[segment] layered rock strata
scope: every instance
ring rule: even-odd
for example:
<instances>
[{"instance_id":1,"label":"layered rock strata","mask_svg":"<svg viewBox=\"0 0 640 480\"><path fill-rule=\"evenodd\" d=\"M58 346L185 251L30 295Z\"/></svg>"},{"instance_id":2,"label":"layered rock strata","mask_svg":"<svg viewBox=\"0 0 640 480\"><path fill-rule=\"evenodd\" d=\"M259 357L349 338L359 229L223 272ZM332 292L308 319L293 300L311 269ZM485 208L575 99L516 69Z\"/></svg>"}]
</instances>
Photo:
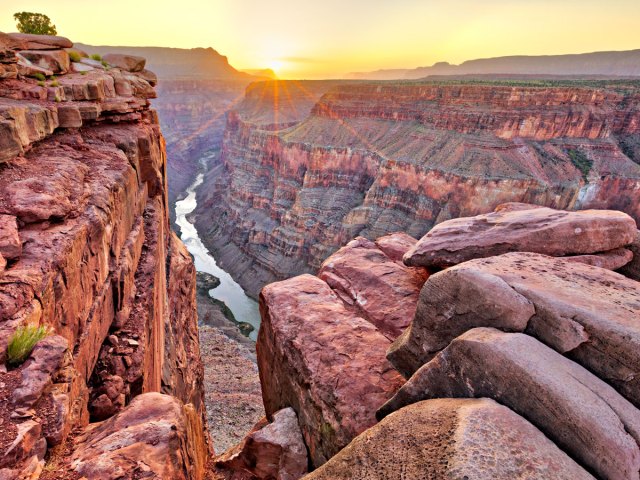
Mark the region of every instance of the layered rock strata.
<instances>
[{"instance_id":1,"label":"layered rock strata","mask_svg":"<svg viewBox=\"0 0 640 480\"><path fill-rule=\"evenodd\" d=\"M169 229L164 144L155 112L149 108L149 99L156 94L145 73L101 66L75 74L73 62L68 73L43 82L29 77L35 73L18 62L19 75L0 81L0 253L8 260L0 276L0 360L4 371L0 395L3 429L0 467L4 476L37 475L49 450L45 475L83 475L93 478L115 478L109 463L117 456L119 478L138 478L139 473L152 471L160 479L169 471L183 472L174 478L201 478L210 448L203 399L203 370L199 352L195 298L195 270L187 251ZM51 334L35 346L26 363L18 365L7 363L7 346L15 332L25 324L46 326ZM68 58L67 41L56 38L11 36L11 49L1 51L3 59L24 51L25 44L43 55ZM140 446L125 449L132 458L123 465L121 454L99 453L97 435L109 444L119 424L132 424L128 437ZM163 446L148 448L157 432ZM99 426L87 427L89 420L109 419ZM161 392L152 397L139 396L148 392ZM171 455L170 466L160 456ZM149 404L159 408L150 413ZM59 456L61 449L71 454Z\"/></svg>"},{"instance_id":2,"label":"layered rock strata","mask_svg":"<svg viewBox=\"0 0 640 480\"><path fill-rule=\"evenodd\" d=\"M267 82L250 88L243 103L228 115L222 150L222 164L207 175L199 192L196 222L207 245L226 268L255 296L264 284L296 274L314 272L329 255L357 235L371 239L398 230L419 238L443 220L489 212L501 203L517 201L564 209L613 208L640 219L640 175L639 138L640 98L633 82L569 82L557 87L538 87L526 84L443 82L333 84L306 115L309 98L298 100L301 86L295 82ZM289 97L301 105L298 116L282 111Z\"/></svg>"}]
</instances>

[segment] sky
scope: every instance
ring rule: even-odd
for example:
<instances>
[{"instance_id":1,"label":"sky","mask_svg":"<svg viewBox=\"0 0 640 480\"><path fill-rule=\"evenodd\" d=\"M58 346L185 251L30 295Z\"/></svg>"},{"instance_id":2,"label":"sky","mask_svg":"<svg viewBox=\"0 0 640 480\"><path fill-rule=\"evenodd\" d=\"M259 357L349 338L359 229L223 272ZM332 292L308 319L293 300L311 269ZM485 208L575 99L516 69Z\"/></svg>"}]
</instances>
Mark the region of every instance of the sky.
<instances>
[{"instance_id":1,"label":"sky","mask_svg":"<svg viewBox=\"0 0 640 480\"><path fill-rule=\"evenodd\" d=\"M640 48L640 0L294 0L0 0L0 31L15 32L14 12L31 11L47 14L57 27L58 33L78 42L100 45L161 46L188 48L210 46L229 58L230 64L239 69L273 68L281 78L337 78L351 72L376 70L382 68L411 68L430 65L439 61L459 63L470 59L519 54L530 55L576 53Z\"/></svg>"}]
</instances>

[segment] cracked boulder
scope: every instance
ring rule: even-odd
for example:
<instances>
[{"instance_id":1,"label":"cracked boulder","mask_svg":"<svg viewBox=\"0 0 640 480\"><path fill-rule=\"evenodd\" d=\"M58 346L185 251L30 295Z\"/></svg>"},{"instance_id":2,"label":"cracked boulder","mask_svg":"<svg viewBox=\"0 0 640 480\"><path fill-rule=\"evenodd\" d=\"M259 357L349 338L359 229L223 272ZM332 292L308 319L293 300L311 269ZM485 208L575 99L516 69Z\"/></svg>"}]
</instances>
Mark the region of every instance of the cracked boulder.
<instances>
[{"instance_id":1,"label":"cracked boulder","mask_svg":"<svg viewBox=\"0 0 640 480\"><path fill-rule=\"evenodd\" d=\"M396 478L407 480L438 479L511 480L553 479L558 480L593 480L593 477L530 423L509 409L489 399L438 399L420 402L399 410L359 436L327 463L304 478L310 480L349 480L353 479L386 480Z\"/></svg>"},{"instance_id":2,"label":"cracked boulder","mask_svg":"<svg viewBox=\"0 0 640 480\"><path fill-rule=\"evenodd\" d=\"M389 349L388 358L400 371L409 376L461 334L474 327L492 327L506 331L527 333L584 366L617 389L637 407L640 403L640 284L617 273L600 268L532 253L511 253L500 256L466 262L431 276L422 289L414 321Z\"/></svg>"},{"instance_id":3,"label":"cracked boulder","mask_svg":"<svg viewBox=\"0 0 640 480\"><path fill-rule=\"evenodd\" d=\"M450 220L439 224L430 231L403 257L406 265L432 267L446 267L477 258L484 258L511 252L531 252L554 256L582 255L609 251L631 244L635 239L637 227L633 218L623 212L607 210L563 211L517 203L499 205L493 213Z\"/></svg>"},{"instance_id":4,"label":"cracked boulder","mask_svg":"<svg viewBox=\"0 0 640 480\"><path fill-rule=\"evenodd\" d=\"M198 425L198 416L193 414L192 406L183 404L174 397L157 393L147 393L138 396L122 411L104 422L90 425L77 439L74 451L71 458L71 468L83 477L105 480L151 478L182 480L198 479L203 477L207 453L198 438L202 435L202 424Z\"/></svg>"},{"instance_id":5,"label":"cracked boulder","mask_svg":"<svg viewBox=\"0 0 640 480\"><path fill-rule=\"evenodd\" d=\"M416 372L394 397L378 411L379 418L410 404L426 399L441 398L484 397L493 399L524 417L582 465L595 473L601 478L638 480L640 470L640 411L620 395L609 385L576 363L564 357L532 337L519 333L506 333L490 328L475 328L452 341L448 347Z\"/></svg>"}]
</instances>

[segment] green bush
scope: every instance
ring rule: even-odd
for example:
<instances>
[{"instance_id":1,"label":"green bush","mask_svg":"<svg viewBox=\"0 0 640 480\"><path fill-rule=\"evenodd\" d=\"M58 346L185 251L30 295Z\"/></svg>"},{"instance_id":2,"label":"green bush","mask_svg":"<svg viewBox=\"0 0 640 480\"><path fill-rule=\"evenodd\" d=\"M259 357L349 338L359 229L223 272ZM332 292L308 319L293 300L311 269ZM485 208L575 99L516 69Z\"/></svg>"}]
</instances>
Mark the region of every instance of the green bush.
<instances>
[{"instance_id":1,"label":"green bush","mask_svg":"<svg viewBox=\"0 0 640 480\"><path fill-rule=\"evenodd\" d=\"M106 61L102 60L101 63L105 68L109 68L109 64Z\"/></svg>"},{"instance_id":2,"label":"green bush","mask_svg":"<svg viewBox=\"0 0 640 480\"><path fill-rule=\"evenodd\" d=\"M9 339L7 350L7 361L9 365L16 366L22 364L29 356L36 344L50 334L50 329L46 326L39 326L34 324L30 324L19 327Z\"/></svg>"},{"instance_id":3,"label":"green bush","mask_svg":"<svg viewBox=\"0 0 640 480\"><path fill-rule=\"evenodd\" d=\"M43 87L46 85L44 81L38 81L38 86Z\"/></svg>"},{"instance_id":4,"label":"green bush","mask_svg":"<svg viewBox=\"0 0 640 480\"><path fill-rule=\"evenodd\" d=\"M97 54L93 54L89 57L92 59L96 61L101 61L102 59L101 55Z\"/></svg>"},{"instance_id":5,"label":"green bush","mask_svg":"<svg viewBox=\"0 0 640 480\"><path fill-rule=\"evenodd\" d=\"M80 62L82 58L82 57L79 52L73 50L68 52L70 58L72 62Z\"/></svg>"},{"instance_id":6,"label":"green bush","mask_svg":"<svg viewBox=\"0 0 640 480\"><path fill-rule=\"evenodd\" d=\"M17 28L19 32L27 34L50 35L57 35L57 31L55 25L52 24L50 18L44 14L29 12L17 12L13 16L17 23Z\"/></svg>"},{"instance_id":7,"label":"green bush","mask_svg":"<svg viewBox=\"0 0 640 480\"><path fill-rule=\"evenodd\" d=\"M578 150L572 150L567 151L573 165L580 171L585 182L588 181L588 176L593 166L593 161L588 158L584 153Z\"/></svg>"},{"instance_id":8,"label":"green bush","mask_svg":"<svg viewBox=\"0 0 640 480\"><path fill-rule=\"evenodd\" d=\"M41 73L38 72L34 74L34 77L38 80L42 82L44 82L46 79L45 75L44 75Z\"/></svg>"},{"instance_id":9,"label":"green bush","mask_svg":"<svg viewBox=\"0 0 640 480\"><path fill-rule=\"evenodd\" d=\"M60 85L56 77L54 76L52 76L49 78L50 82L49 86L53 87L57 87Z\"/></svg>"}]
</instances>

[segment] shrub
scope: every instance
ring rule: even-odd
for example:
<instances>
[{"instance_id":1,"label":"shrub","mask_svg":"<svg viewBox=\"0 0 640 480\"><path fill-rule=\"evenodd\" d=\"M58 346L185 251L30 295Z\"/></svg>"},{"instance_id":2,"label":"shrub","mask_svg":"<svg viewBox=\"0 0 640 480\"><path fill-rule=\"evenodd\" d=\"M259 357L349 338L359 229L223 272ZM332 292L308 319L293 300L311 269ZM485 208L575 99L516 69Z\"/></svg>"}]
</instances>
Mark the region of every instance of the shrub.
<instances>
[{"instance_id":1,"label":"shrub","mask_svg":"<svg viewBox=\"0 0 640 480\"><path fill-rule=\"evenodd\" d=\"M44 75L41 73L38 72L34 74L34 77L38 80L42 82L44 82L46 79L45 75Z\"/></svg>"},{"instance_id":2,"label":"shrub","mask_svg":"<svg viewBox=\"0 0 640 480\"><path fill-rule=\"evenodd\" d=\"M71 61L76 62L80 62L82 58L82 57L78 51L73 50L68 52Z\"/></svg>"},{"instance_id":3,"label":"shrub","mask_svg":"<svg viewBox=\"0 0 640 480\"><path fill-rule=\"evenodd\" d=\"M92 59L96 61L101 61L102 59L101 55L97 54L93 54L89 57Z\"/></svg>"},{"instance_id":4,"label":"shrub","mask_svg":"<svg viewBox=\"0 0 640 480\"><path fill-rule=\"evenodd\" d=\"M58 83L57 79L55 79L51 81L50 86L52 87L56 87L60 86L59 81Z\"/></svg>"},{"instance_id":5,"label":"shrub","mask_svg":"<svg viewBox=\"0 0 640 480\"><path fill-rule=\"evenodd\" d=\"M8 343L7 352L7 361L9 365L16 366L22 364L28 357L37 343L49 335L50 331L48 327L44 326L40 326L33 324L28 324L18 328L10 338Z\"/></svg>"},{"instance_id":6,"label":"shrub","mask_svg":"<svg viewBox=\"0 0 640 480\"><path fill-rule=\"evenodd\" d=\"M87 73L87 71L81 71L80 74L82 75L86 75Z\"/></svg>"},{"instance_id":7,"label":"shrub","mask_svg":"<svg viewBox=\"0 0 640 480\"><path fill-rule=\"evenodd\" d=\"M572 150L567 151L573 165L580 171L585 182L588 181L588 176L590 172L593 165L593 161L588 158L584 153L578 150Z\"/></svg>"},{"instance_id":8,"label":"shrub","mask_svg":"<svg viewBox=\"0 0 640 480\"><path fill-rule=\"evenodd\" d=\"M17 28L19 32L27 34L50 35L57 35L57 31L55 25L52 24L50 18L44 14L29 12L17 12L13 16L17 23Z\"/></svg>"},{"instance_id":9,"label":"shrub","mask_svg":"<svg viewBox=\"0 0 640 480\"><path fill-rule=\"evenodd\" d=\"M55 97L55 102L58 103L60 103L62 101L60 97L58 96Z\"/></svg>"},{"instance_id":10,"label":"shrub","mask_svg":"<svg viewBox=\"0 0 640 480\"><path fill-rule=\"evenodd\" d=\"M38 86L43 87L46 85L44 81L38 81Z\"/></svg>"},{"instance_id":11,"label":"shrub","mask_svg":"<svg viewBox=\"0 0 640 480\"><path fill-rule=\"evenodd\" d=\"M105 68L109 68L109 64L106 61L102 60L101 63Z\"/></svg>"}]
</instances>

